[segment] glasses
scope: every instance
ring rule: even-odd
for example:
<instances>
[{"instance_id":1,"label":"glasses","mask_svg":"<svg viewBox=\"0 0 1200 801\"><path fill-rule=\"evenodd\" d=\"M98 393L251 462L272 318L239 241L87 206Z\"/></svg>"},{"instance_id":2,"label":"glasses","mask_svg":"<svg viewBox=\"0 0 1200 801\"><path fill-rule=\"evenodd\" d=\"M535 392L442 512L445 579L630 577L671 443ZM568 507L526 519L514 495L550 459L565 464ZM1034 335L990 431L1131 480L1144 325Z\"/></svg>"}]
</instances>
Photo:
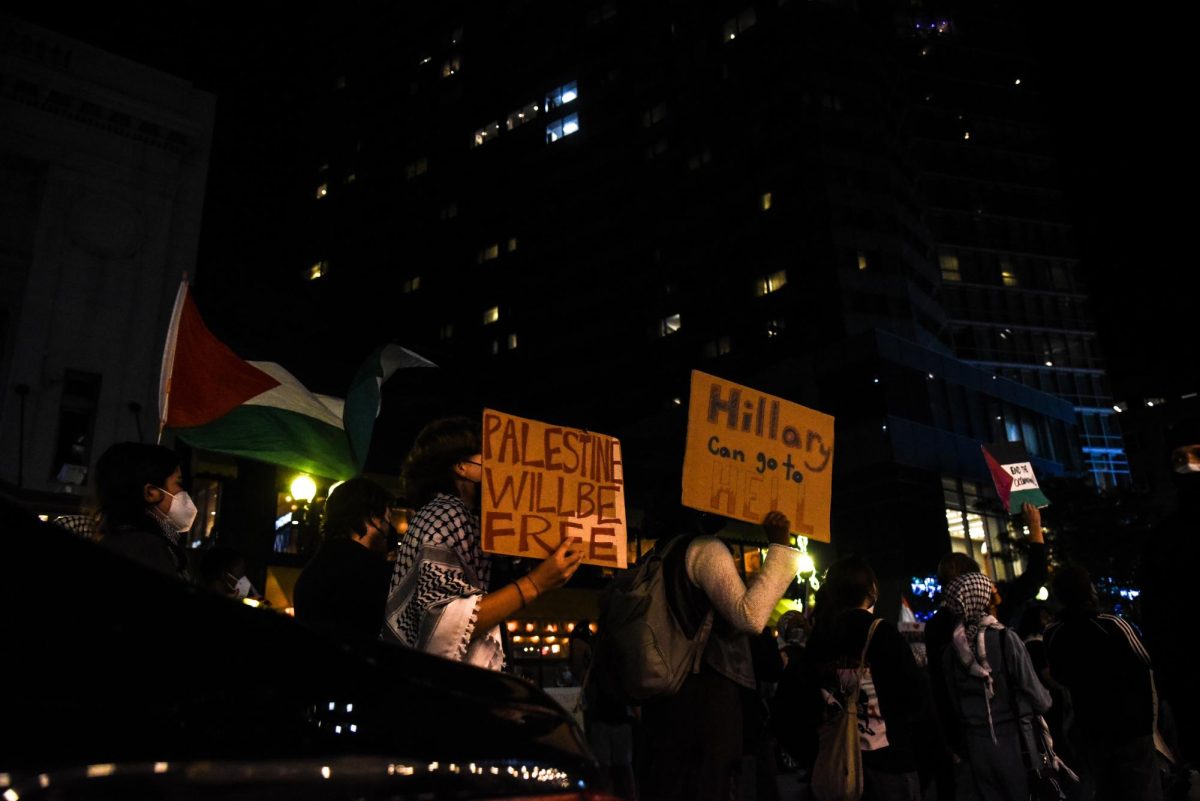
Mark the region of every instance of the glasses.
<instances>
[{"instance_id":1,"label":"glasses","mask_svg":"<svg viewBox=\"0 0 1200 801\"><path fill-rule=\"evenodd\" d=\"M462 464L463 463L470 464L477 466L482 466L481 462L470 460L463 460Z\"/></svg>"}]
</instances>

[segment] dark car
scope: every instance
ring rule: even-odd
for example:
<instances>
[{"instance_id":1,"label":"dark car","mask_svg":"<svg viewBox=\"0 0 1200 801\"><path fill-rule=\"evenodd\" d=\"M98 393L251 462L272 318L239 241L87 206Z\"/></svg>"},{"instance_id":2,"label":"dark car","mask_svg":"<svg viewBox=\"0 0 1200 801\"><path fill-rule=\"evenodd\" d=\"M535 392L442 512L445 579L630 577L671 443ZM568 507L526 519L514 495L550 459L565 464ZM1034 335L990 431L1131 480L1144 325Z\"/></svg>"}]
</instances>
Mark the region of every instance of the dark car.
<instances>
[{"instance_id":1,"label":"dark car","mask_svg":"<svg viewBox=\"0 0 1200 801\"><path fill-rule=\"evenodd\" d=\"M0 513L0 633L4 662L0 699L0 793L9 801L21 798L429 798L596 797L597 768L573 719L542 691L520 680L380 643L363 650L329 641L279 612L255 609L135 565L97 545L8 507Z\"/></svg>"}]
</instances>

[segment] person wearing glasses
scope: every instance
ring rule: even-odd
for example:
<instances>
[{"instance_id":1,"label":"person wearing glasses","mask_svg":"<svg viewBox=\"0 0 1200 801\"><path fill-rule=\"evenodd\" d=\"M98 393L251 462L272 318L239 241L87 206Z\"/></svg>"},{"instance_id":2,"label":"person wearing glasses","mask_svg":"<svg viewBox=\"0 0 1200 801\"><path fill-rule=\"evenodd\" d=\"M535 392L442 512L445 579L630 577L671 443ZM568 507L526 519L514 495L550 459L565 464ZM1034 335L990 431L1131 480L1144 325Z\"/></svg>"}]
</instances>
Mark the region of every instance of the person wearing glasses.
<instances>
[{"instance_id":1,"label":"person wearing glasses","mask_svg":"<svg viewBox=\"0 0 1200 801\"><path fill-rule=\"evenodd\" d=\"M386 608L381 639L496 671L504 665L499 624L543 593L563 586L578 568L584 553L566 539L557 550L526 575L494 591L490 591L491 559L482 551L478 508L483 474L480 422L464 418L441 418L428 424L418 435L401 471L407 496L419 507L398 547Z\"/></svg>"}]
</instances>

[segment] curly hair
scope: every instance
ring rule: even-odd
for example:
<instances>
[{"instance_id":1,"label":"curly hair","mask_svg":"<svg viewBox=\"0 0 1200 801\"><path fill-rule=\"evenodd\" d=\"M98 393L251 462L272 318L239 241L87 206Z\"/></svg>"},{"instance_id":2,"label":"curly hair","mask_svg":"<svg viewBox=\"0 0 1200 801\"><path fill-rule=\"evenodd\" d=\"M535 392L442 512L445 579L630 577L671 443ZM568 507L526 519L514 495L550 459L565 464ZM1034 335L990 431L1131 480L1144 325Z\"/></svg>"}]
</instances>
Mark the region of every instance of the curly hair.
<instances>
[{"instance_id":1,"label":"curly hair","mask_svg":"<svg viewBox=\"0 0 1200 801\"><path fill-rule=\"evenodd\" d=\"M432 421L419 433L405 460L401 473L407 499L417 507L424 506L438 491L456 495L453 469L456 464L481 451L481 425L479 421L463 417L449 417Z\"/></svg>"}]
</instances>

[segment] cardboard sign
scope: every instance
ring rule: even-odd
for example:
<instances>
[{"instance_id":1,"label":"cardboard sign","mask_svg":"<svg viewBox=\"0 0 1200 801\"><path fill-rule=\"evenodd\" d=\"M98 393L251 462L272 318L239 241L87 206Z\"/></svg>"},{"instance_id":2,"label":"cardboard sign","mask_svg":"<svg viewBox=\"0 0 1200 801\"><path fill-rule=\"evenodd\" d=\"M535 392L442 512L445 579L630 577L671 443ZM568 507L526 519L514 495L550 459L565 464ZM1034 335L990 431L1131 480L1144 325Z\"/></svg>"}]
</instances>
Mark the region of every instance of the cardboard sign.
<instances>
[{"instance_id":1,"label":"cardboard sign","mask_svg":"<svg viewBox=\"0 0 1200 801\"><path fill-rule=\"evenodd\" d=\"M1011 515L1021 513L1023 503L1030 503L1039 508L1049 506L1049 501L1040 488L1026 449L1022 442L1014 441L981 446L983 451L984 457L1001 502Z\"/></svg>"},{"instance_id":2,"label":"cardboard sign","mask_svg":"<svg viewBox=\"0 0 1200 801\"><path fill-rule=\"evenodd\" d=\"M780 510L790 518L792 533L825 542L830 541L829 524L834 443L834 418L803 406L696 370L692 374L682 501L685 506L753 523L761 523L768 511Z\"/></svg>"},{"instance_id":3,"label":"cardboard sign","mask_svg":"<svg viewBox=\"0 0 1200 801\"><path fill-rule=\"evenodd\" d=\"M485 551L515 556L545 558L566 538L572 537L582 542L585 563L617 568L626 567L627 541L623 475L619 443L614 437L520 418L485 408L483 417L482 546Z\"/></svg>"}]
</instances>

